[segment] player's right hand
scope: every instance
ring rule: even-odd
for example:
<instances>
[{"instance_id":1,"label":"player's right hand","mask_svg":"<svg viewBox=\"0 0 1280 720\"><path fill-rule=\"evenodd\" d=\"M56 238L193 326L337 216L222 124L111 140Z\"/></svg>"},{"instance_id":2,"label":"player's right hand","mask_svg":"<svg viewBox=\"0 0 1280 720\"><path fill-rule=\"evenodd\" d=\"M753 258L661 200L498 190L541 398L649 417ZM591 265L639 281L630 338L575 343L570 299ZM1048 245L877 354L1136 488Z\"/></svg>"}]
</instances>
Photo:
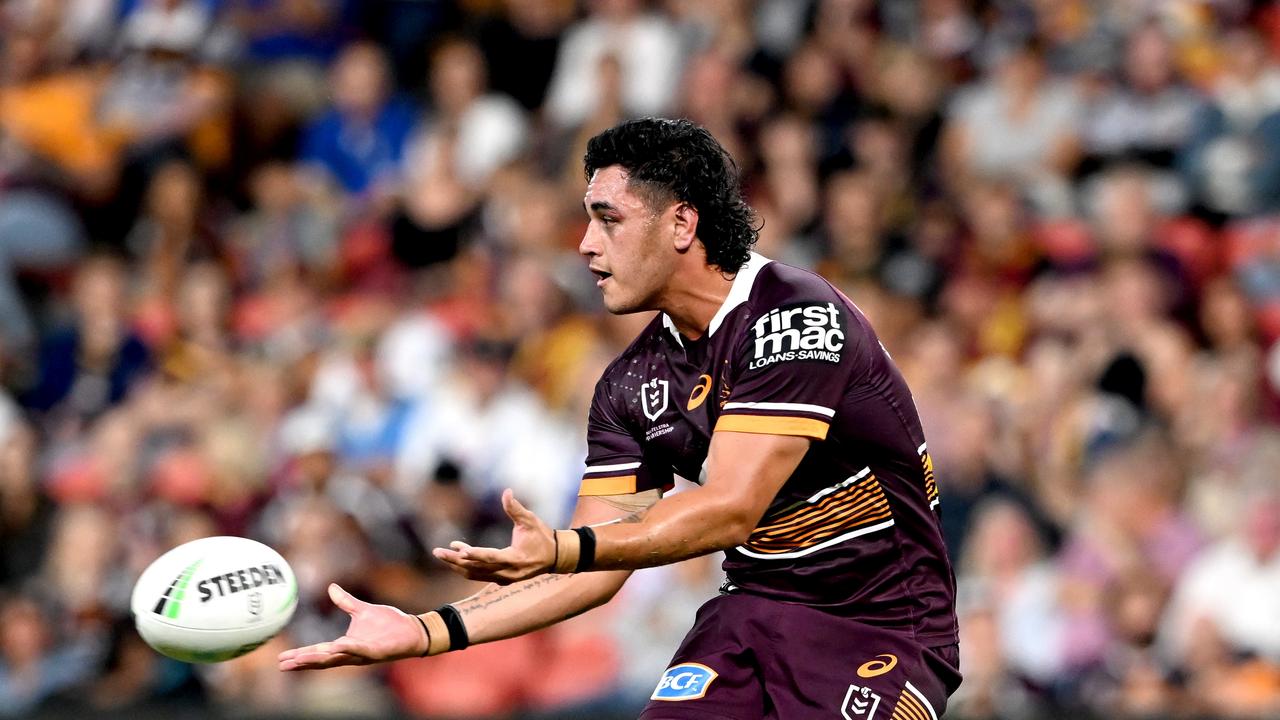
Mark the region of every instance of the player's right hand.
<instances>
[{"instance_id":1,"label":"player's right hand","mask_svg":"<svg viewBox=\"0 0 1280 720\"><path fill-rule=\"evenodd\" d=\"M284 651L278 657L278 668L282 671L318 669L349 665L362 665L420 656L426 651L428 641L423 625L412 616L392 606L372 604L355 598L336 584L330 584L328 590L331 600L351 617L349 627L344 635L332 641Z\"/></svg>"}]
</instances>

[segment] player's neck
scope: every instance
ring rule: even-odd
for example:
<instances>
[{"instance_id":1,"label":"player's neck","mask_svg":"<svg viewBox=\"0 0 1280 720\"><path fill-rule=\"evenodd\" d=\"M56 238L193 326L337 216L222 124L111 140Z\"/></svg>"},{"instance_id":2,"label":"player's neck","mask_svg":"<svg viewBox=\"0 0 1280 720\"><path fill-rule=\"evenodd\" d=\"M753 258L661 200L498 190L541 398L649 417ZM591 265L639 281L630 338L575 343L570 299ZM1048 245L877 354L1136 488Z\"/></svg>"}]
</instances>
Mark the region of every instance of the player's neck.
<instances>
[{"instance_id":1,"label":"player's neck","mask_svg":"<svg viewBox=\"0 0 1280 720\"><path fill-rule=\"evenodd\" d=\"M715 267L700 263L695 267L679 270L674 275L659 309L670 318L681 335L695 341L705 335L712 320L725 301L733 282L732 276L728 276Z\"/></svg>"}]
</instances>

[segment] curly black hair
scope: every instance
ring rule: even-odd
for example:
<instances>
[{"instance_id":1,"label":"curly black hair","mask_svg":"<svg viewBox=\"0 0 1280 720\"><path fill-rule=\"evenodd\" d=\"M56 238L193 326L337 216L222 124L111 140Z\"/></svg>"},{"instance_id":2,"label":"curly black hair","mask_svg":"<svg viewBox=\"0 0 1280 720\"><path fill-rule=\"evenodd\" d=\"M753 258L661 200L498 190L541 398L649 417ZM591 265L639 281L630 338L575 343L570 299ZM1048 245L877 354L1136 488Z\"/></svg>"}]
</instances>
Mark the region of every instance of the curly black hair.
<instances>
[{"instance_id":1,"label":"curly black hair","mask_svg":"<svg viewBox=\"0 0 1280 720\"><path fill-rule=\"evenodd\" d=\"M730 155L705 128L685 119L644 118L625 122L602 132L589 140L584 158L585 175L589 181L597 170L618 164L628 172L628 186L644 198L652 210L671 200L687 203L699 212L697 235L705 248L708 263L727 273L736 273L749 259L751 246L757 241L759 228L754 211L743 199L737 166Z\"/></svg>"}]
</instances>

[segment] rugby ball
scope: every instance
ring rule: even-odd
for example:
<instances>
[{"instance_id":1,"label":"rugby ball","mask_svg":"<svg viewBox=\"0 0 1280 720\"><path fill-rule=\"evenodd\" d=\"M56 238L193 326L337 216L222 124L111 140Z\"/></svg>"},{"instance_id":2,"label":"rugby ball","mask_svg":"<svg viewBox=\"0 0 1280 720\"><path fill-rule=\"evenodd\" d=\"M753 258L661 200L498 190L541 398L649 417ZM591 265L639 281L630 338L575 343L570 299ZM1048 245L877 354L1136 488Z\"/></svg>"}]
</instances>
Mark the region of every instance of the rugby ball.
<instances>
[{"instance_id":1,"label":"rugby ball","mask_svg":"<svg viewBox=\"0 0 1280 720\"><path fill-rule=\"evenodd\" d=\"M238 657L264 644L284 627L298 606L297 581L288 563L273 549L261 543L241 537L220 536L193 540L167 551L147 567L135 584L130 605L139 634L153 649L169 657L189 663L214 663Z\"/></svg>"}]
</instances>

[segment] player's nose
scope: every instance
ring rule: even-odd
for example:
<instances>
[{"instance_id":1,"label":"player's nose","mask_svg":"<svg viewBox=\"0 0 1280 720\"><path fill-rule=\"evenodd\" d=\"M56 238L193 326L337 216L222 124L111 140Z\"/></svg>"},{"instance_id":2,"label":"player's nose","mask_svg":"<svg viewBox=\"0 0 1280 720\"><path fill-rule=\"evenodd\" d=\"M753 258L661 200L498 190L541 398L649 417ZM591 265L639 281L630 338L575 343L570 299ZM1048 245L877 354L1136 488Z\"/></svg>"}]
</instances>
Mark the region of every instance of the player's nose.
<instances>
[{"instance_id":1,"label":"player's nose","mask_svg":"<svg viewBox=\"0 0 1280 720\"><path fill-rule=\"evenodd\" d=\"M594 257L602 254L602 247L595 229L595 223L590 223L587 228L580 242L578 250L580 254L586 257Z\"/></svg>"}]
</instances>

